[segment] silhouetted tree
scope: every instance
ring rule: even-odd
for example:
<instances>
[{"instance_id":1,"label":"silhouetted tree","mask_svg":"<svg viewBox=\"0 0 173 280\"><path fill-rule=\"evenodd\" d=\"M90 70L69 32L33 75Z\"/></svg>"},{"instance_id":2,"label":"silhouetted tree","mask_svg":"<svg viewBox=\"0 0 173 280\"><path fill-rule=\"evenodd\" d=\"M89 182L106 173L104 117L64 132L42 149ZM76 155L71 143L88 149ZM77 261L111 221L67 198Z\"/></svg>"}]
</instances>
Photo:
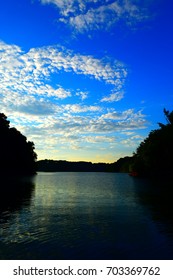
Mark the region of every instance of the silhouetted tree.
<instances>
[{"instance_id":1,"label":"silhouetted tree","mask_svg":"<svg viewBox=\"0 0 173 280\"><path fill-rule=\"evenodd\" d=\"M173 125L173 111L171 112L170 113L168 109L167 111L164 107L164 113L167 123L166 125L161 123L158 123L161 128L162 128L168 125L168 126Z\"/></svg>"},{"instance_id":2,"label":"silhouetted tree","mask_svg":"<svg viewBox=\"0 0 173 280\"><path fill-rule=\"evenodd\" d=\"M34 150L35 149L34 144L33 142L27 141L27 138L23 135L15 128L10 128L10 122L8 121L6 116L2 113L0 113L0 173L3 174L27 174L31 174L35 173L36 169L36 162L37 156Z\"/></svg>"},{"instance_id":3,"label":"silhouetted tree","mask_svg":"<svg viewBox=\"0 0 173 280\"><path fill-rule=\"evenodd\" d=\"M0 131L2 132L4 129L5 131L9 129L9 123L11 122L8 121L6 116L2 113L0 113Z\"/></svg>"},{"instance_id":4,"label":"silhouetted tree","mask_svg":"<svg viewBox=\"0 0 173 280\"><path fill-rule=\"evenodd\" d=\"M136 151L134 155L133 168L136 171L141 175L158 176L162 175L168 177L172 177L173 171L173 110L171 113L164 108L165 119L166 117L167 124L158 123L160 128L155 130L151 131L148 136L139 146Z\"/></svg>"}]
</instances>

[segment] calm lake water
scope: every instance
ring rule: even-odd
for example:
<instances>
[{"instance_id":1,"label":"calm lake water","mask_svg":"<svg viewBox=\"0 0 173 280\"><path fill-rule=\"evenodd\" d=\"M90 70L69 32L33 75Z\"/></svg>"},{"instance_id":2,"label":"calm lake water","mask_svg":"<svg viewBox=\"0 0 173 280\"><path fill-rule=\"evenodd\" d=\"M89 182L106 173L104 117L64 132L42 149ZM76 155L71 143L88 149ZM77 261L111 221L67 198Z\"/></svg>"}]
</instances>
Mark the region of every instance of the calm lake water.
<instances>
[{"instance_id":1,"label":"calm lake water","mask_svg":"<svg viewBox=\"0 0 173 280\"><path fill-rule=\"evenodd\" d=\"M3 181L0 186L5 190L1 193L0 204L0 258L3 259L173 259L173 214L172 197L163 194L156 186L151 187L150 183L145 180L132 178L127 174L105 173L75 173L71 172L61 173L41 173L31 178L22 178L22 181L18 182L7 180L10 182ZM14 191L17 187L18 191Z\"/></svg>"}]
</instances>

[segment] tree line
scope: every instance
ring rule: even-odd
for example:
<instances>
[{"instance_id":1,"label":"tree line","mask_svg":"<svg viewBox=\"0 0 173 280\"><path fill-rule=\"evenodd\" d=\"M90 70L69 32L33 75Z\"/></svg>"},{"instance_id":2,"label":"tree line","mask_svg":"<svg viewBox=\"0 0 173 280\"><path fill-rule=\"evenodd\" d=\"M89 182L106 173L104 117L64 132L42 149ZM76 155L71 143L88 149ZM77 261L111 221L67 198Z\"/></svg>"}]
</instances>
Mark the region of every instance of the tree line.
<instances>
[{"instance_id":1,"label":"tree line","mask_svg":"<svg viewBox=\"0 0 173 280\"><path fill-rule=\"evenodd\" d=\"M103 163L96 163L81 161L75 162L75 161L57 160L52 160L44 159L46 160L41 160L37 162L37 169L38 171L51 172L104 172L109 168L109 164Z\"/></svg>"},{"instance_id":2,"label":"tree line","mask_svg":"<svg viewBox=\"0 0 173 280\"><path fill-rule=\"evenodd\" d=\"M129 172L129 164L131 163L132 159L133 158L126 156L128 157L120 158L117 162L111 163L96 163L81 161L77 161L55 160L48 159L42 160L37 161L37 171L48 172L122 172L124 173Z\"/></svg>"}]
</instances>

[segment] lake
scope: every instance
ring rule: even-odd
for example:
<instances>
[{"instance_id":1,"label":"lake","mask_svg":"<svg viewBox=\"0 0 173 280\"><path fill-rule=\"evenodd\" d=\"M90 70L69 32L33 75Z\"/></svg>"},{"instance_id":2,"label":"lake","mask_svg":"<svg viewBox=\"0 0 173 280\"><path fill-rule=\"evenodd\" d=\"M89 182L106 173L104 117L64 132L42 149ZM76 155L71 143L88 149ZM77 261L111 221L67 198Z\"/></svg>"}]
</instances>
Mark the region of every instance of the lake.
<instances>
[{"instance_id":1,"label":"lake","mask_svg":"<svg viewBox=\"0 0 173 280\"><path fill-rule=\"evenodd\" d=\"M157 187L146 180L131 177L127 174L109 173L87 173L67 172L47 173L39 172L36 176L23 178L20 181L16 180L2 180L1 185L0 212L0 259L43 259L47 260L60 259L130 259L173 259L173 224L172 219L173 215L172 196L168 195Z\"/></svg>"}]
</instances>

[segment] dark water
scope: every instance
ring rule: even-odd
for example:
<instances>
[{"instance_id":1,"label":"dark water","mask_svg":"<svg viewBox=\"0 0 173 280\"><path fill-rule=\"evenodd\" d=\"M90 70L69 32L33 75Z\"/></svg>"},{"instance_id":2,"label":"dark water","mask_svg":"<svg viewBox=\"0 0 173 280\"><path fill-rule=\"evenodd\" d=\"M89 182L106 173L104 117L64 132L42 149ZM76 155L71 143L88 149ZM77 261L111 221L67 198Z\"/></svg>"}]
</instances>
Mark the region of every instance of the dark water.
<instances>
[{"instance_id":1,"label":"dark water","mask_svg":"<svg viewBox=\"0 0 173 280\"><path fill-rule=\"evenodd\" d=\"M126 174L102 173L68 173L40 173L32 178L23 178L20 182L13 180L1 183L0 212L0 259L173 259L173 210L171 193L168 195L167 191L163 192L155 186L151 187L149 181L132 178Z\"/></svg>"}]
</instances>

